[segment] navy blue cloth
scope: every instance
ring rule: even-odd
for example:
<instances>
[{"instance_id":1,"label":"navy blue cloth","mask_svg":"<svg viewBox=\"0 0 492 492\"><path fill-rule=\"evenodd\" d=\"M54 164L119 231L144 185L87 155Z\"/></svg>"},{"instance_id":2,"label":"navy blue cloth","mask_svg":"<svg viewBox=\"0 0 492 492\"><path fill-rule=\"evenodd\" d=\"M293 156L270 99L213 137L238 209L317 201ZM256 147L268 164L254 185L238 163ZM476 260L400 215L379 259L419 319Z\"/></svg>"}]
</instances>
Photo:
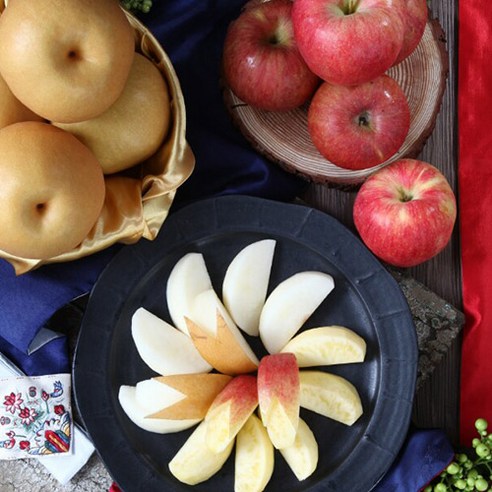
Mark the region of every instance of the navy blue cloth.
<instances>
[{"instance_id":1,"label":"navy blue cloth","mask_svg":"<svg viewBox=\"0 0 492 492\"><path fill-rule=\"evenodd\" d=\"M384 477L373 490L373 492L418 492L439 474L454 459L454 450L444 431L437 429L421 429L411 428L404 444L398 456Z\"/></svg>"}]
</instances>

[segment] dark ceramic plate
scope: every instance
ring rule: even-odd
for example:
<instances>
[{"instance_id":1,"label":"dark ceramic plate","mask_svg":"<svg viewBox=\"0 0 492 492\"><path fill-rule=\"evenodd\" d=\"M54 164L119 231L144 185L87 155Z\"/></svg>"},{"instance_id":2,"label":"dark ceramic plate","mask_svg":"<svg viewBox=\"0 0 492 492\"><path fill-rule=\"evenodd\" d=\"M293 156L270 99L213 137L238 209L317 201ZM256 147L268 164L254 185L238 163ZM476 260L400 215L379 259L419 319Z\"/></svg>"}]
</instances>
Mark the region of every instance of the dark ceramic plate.
<instances>
[{"instance_id":1,"label":"dark ceramic plate","mask_svg":"<svg viewBox=\"0 0 492 492\"><path fill-rule=\"evenodd\" d=\"M394 279L352 233L330 216L307 207L242 196L228 196L197 202L171 214L154 242L142 241L121 251L102 274L91 294L81 328L73 369L76 402L84 423L102 459L115 480L125 492L184 491L193 489L175 480L166 466L192 430L166 435L153 434L142 430L130 421L120 407L117 397L120 385L131 385L156 375L141 360L135 348L130 331L132 313L141 306L169 321L165 292L167 279L173 266L186 252L197 251L203 254L216 291L220 294L222 280L228 264L241 248L256 240L270 238L277 240L269 290L289 276L303 270L317 270L332 274L336 287L307 322L304 328L334 324L350 327L367 341L367 357L364 363L320 368L341 375L353 383L360 394L365 413L351 428L301 408L301 415L313 430L319 445L319 462L315 474L299 483L277 451L273 476L266 491L369 491L386 472L400 449L410 421L418 358L416 336L412 318L404 297ZM222 469L208 481L193 487L197 491L219 491L234 490L234 452ZM260 357L264 352L257 339L248 339Z\"/></svg>"}]
</instances>

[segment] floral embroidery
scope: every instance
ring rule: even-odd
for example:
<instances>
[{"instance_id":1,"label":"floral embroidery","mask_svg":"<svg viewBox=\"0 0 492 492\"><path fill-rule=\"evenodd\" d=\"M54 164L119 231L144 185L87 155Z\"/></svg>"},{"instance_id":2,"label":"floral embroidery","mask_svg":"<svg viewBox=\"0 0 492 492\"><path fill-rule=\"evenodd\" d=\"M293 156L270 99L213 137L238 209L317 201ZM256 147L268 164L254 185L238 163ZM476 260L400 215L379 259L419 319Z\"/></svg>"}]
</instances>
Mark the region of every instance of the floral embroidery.
<instances>
[{"instance_id":1,"label":"floral embroidery","mask_svg":"<svg viewBox=\"0 0 492 492\"><path fill-rule=\"evenodd\" d=\"M0 381L0 389L2 384L7 384L11 387L3 395L3 412L0 406L0 458L12 458L70 452L72 429L72 421L70 413L70 390L69 385L71 376L67 375L56 375L56 380L52 381L52 376L45 376L30 378L13 378ZM43 382L36 386L36 381ZM49 386L45 384L48 378Z\"/></svg>"},{"instance_id":2,"label":"floral embroidery","mask_svg":"<svg viewBox=\"0 0 492 492\"><path fill-rule=\"evenodd\" d=\"M9 413L15 414L17 410L20 410L20 406L23 402L22 396L20 393L14 394L16 393L12 392L8 395L5 395L4 400L4 404L6 408L6 411L11 412Z\"/></svg>"}]
</instances>

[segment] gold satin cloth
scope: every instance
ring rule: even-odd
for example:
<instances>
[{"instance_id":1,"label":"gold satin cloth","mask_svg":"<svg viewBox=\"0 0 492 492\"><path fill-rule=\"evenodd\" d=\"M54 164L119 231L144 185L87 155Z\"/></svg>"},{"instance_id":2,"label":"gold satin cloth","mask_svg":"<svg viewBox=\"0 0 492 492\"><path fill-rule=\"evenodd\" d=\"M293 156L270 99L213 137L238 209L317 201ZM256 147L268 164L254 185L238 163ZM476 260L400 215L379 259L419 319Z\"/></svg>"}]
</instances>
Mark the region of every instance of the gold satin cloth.
<instances>
[{"instance_id":1,"label":"gold satin cloth","mask_svg":"<svg viewBox=\"0 0 492 492\"><path fill-rule=\"evenodd\" d=\"M65 262L75 260L102 250L116 243L131 244L142 238L153 240L157 235L169 211L177 189L192 173L195 163L195 158L185 138L186 126L185 105L178 78L168 57L152 34L132 15L127 13L127 17L135 29L136 41L136 50L155 62L167 82L171 101L171 123L169 131L161 147L151 158L127 171L105 176L106 194L104 206L98 219L86 238L77 248L52 258L42 260L17 257L1 251L0 256L12 264L17 275L25 273L46 263ZM0 6L0 13L3 9L3 1Z\"/></svg>"}]
</instances>

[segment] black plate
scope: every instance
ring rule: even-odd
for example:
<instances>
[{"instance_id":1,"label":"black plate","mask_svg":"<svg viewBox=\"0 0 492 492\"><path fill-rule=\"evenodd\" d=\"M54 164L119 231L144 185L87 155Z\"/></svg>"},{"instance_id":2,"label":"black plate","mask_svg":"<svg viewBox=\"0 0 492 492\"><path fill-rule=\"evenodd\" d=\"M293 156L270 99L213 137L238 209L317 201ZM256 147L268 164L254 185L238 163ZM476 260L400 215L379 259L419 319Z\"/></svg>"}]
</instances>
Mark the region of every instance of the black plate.
<instances>
[{"instance_id":1,"label":"black plate","mask_svg":"<svg viewBox=\"0 0 492 492\"><path fill-rule=\"evenodd\" d=\"M318 441L320 456L315 474L299 483L277 451L275 469L266 491L370 491L389 468L401 446L410 421L418 357L416 336L412 318L405 299L398 285L385 269L351 232L330 216L307 207L242 196L226 196L194 203L172 214L165 222L158 237L152 243L143 240L119 253L102 274L91 294L81 328L73 368L76 401L81 417L102 459L115 480L125 492L233 490L234 452L220 472L209 480L192 488L177 481L170 473L167 465L192 430L162 436L141 430L129 420L119 405L117 396L120 385L131 385L155 375L140 359L130 334L131 316L141 305L169 322L165 292L167 278L173 266L187 252L195 251L203 253L215 290L220 293L223 276L229 263L242 247L256 240L270 238L277 240L270 289L289 276L301 270L316 270L330 273L335 279L335 288L305 325L306 328L334 324L350 327L366 339L367 357L364 363L321 368L343 376L355 385L361 396L364 414L353 426L348 427L303 409L301 415L311 427ZM259 356L263 352L256 339L250 340Z\"/></svg>"}]
</instances>

